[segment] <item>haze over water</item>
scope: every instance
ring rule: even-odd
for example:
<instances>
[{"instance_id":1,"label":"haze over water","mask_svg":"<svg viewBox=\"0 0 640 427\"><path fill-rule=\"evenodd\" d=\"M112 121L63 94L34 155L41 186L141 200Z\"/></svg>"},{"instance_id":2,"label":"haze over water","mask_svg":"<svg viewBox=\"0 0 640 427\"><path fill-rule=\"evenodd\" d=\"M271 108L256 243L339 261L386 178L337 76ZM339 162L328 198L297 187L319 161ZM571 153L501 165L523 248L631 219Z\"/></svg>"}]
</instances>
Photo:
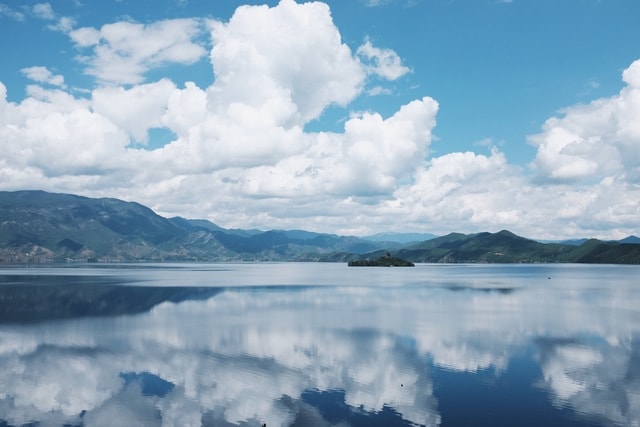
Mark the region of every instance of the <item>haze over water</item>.
<instances>
[{"instance_id":1,"label":"haze over water","mask_svg":"<svg viewBox=\"0 0 640 427\"><path fill-rule=\"evenodd\" d=\"M442 426L486 425L499 426L627 426L640 425L640 267L595 265L419 265L414 268L349 268L342 264L267 263L263 264L156 264L38 268L3 268L0 275L0 425L101 425L376 426L413 425Z\"/></svg>"}]
</instances>

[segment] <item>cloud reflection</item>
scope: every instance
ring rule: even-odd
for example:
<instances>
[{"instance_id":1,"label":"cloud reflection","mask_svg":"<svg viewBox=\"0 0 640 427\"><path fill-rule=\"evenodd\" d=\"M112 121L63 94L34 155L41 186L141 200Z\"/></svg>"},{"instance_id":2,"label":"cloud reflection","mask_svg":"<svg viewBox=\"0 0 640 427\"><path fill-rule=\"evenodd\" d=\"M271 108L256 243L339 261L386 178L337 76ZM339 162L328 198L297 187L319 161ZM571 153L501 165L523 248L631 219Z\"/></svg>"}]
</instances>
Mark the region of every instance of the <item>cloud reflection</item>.
<instances>
[{"instance_id":1,"label":"cloud reflection","mask_svg":"<svg viewBox=\"0 0 640 427\"><path fill-rule=\"evenodd\" d=\"M229 288L206 300L159 303L145 313L95 318L79 318L16 326L0 324L0 419L16 425L38 421L43 425L75 424L94 425L145 425L314 426L349 425L349 418L332 418L309 400L309 394L338 396L351 413L362 413L372 417L390 409L408 424L436 426L442 423L432 369L469 372L493 368L498 376L508 372L510 359L534 346L542 377L536 386L548 392L554 405L572 408L581 416L621 425L637 425L640 421L640 361L638 299L630 287L550 286L516 287L510 292L486 292L486 284L452 290L446 287L422 286L391 287Z\"/></svg>"},{"instance_id":2,"label":"cloud reflection","mask_svg":"<svg viewBox=\"0 0 640 427\"><path fill-rule=\"evenodd\" d=\"M326 303L327 291L281 292L263 291L229 291L205 302L163 303L145 315L59 321L45 324L0 329L0 362L4 368L0 374L0 382L7 391L0 398L4 419L13 424L34 422L97 425L112 424L169 425L200 425L207 420L212 424L286 426L294 424L298 418L323 420L321 413L309 418L312 408L300 398L308 390L328 391L343 390L345 405L373 415L388 406L405 420L418 425L439 425L439 418L427 364L411 343L392 333L345 322L337 326L329 323L349 317L344 309L352 292L346 289L341 297L343 304L335 309L344 313L323 326L322 321L296 325L295 316L305 309L317 310ZM163 396L145 394L137 381L126 383L122 372L147 373L172 384L173 388ZM373 308L364 299L365 311Z\"/></svg>"},{"instance_id":3,"label":"cloud reflection","mask_svg":"<svg viewBox=\"0 0 640 427\"><path fill-rule=\"evenodd\" d=\"M538 343L540 363L544 377L540 385L553 393L555 406L563 407L567 406L573 408L581 415L603 420L608 424L624 426L640 426L640 347L636 339L616 345L611 345L602 342L592 343L588 341L544 340Z\"/></svg>"}]
</instances>

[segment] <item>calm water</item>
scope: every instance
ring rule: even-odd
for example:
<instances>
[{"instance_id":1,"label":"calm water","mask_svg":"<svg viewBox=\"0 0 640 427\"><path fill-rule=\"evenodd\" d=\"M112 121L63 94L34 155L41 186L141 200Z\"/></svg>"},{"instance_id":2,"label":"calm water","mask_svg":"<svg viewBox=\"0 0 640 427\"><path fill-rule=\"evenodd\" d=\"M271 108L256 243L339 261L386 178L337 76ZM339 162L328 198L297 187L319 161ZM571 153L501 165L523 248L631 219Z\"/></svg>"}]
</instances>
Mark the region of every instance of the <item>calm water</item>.
<instances>
[{"instance_id":1,"label":"calm water","mask_svg":"<svg viewBox=\"0 0 640 427\"><path fill-rule=\"evenodd\" d=\"M0 269L0 425L61 425L270 426L640 426L640 266L521 265L419 265L414 268L349 268L342 264L286 264L136 265Z\"/></svg>"}]
</instances>

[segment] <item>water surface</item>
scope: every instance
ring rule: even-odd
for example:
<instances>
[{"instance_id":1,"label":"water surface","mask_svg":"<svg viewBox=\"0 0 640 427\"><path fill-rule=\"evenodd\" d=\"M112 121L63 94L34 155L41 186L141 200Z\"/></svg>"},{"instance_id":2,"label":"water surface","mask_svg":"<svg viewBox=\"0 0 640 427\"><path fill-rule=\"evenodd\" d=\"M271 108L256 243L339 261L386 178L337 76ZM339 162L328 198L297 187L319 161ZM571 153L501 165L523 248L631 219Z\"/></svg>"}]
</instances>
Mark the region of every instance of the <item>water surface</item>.
<instances>
[{"instance_id":1,"label":"water surface","mask_svg":"<svg viewBox=\"0 0 640 427\"><path fill-rule=\"evenodd\" d=\"M45 268L0 268L0 425L90 425L333 426L456 426L479 425L504 426L640 426L640 267L571 265L419 265L414 268L349 268L342 264L265 263L261 264L179 264L91 265Z\"/></svg>"}]
</instances>

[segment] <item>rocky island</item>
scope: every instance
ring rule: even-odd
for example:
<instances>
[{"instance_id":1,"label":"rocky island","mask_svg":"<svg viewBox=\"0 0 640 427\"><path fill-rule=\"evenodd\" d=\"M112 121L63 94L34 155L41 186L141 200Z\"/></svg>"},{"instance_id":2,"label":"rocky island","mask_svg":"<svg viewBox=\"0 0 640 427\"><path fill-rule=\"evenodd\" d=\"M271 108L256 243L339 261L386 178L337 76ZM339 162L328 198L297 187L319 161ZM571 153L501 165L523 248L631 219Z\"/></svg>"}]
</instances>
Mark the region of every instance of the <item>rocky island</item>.
<instances>
[{"instance_id":1,"label":"rocky island","mask_svg":"<svg viewBox=\"0 0 640 427\"><path fill-rule=\"evenodd\" d=\"M395 257L392 257L390 253L387 254L376 259L369 259L353 260L348 262L348 267L367 267L371 266L376 267L414 267L415 265L410 261Z\"/></svg>"}]
</instances>

